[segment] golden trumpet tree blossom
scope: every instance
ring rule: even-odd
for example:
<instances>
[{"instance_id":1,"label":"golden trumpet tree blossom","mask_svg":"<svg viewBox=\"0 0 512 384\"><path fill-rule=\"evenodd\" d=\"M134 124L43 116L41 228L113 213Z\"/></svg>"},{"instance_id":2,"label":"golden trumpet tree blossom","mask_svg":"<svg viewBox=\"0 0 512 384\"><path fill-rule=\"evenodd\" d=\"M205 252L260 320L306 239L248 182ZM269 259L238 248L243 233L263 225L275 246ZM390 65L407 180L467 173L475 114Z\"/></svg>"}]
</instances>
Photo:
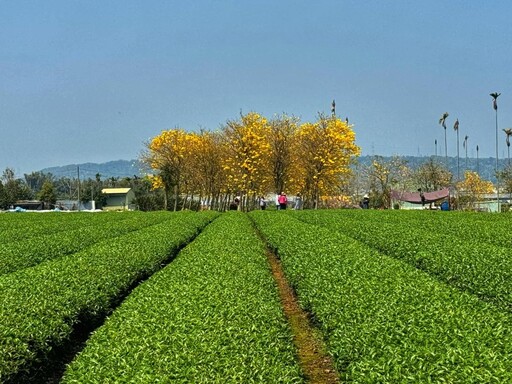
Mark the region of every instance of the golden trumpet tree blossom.
<instances>
[{"instance_id":1,"label":"golden trumpet tree blossom","mask_svg":"<svg viewBox=\"0 0 512 384\"><path fill-rule=\"evenodd\" d=\"M478 173L470 171L466 171L464 176L464 180L456 184L459 192L459 196L460 204L466 206L466 208L471 209L475 208L475 203L481 200L485 194L493 193L494 189L492 182L481 179Z\"/></svg>"},{"instance_id":2,"label":"golden trumpet tree blossom","mask_svg":"<svg viewBox=\"0 0 512 384\"><path fill-rule=\"evenodd\" d=\"M270 165L270 152L271 148L269 143L270 127L267 119L256 113L252 112L241 116L241 120L235 121L228 121L223 129L224 139L225 156L223 160L223 169L225 172L228 191L236 193L239 192L245 195L261 195L268 191L271 178L269 173Z\"/></svg>"},{"instance_id":3,"label":"golden trumpet tree blossom","mask_svg":"<svg viewBox=\"0 0 512 384\"><path fill-rule=\"evenodd\" d=\"M257 197L284 191L292 195L300 192L305 202L316 207L321 196L343 196L343 186L349 178L352 157L359 154L359 149L354 143L355 135L348 123L335 118L319 117L318 122L299 125L299 119L284 115L276 117L270 121L258 113L250 112L235 120L228 120L219 132L202 131L190 133L178 128L163 131L148 142L140 159L156 171L152 181L155 188L163 187L166 207L168 192L174 192L174 210L179 197L182 202L181 209L190 208L199 201L203 204L223 210L232 202L235 194L241 196L242 209L249 209L255 205Z\"/></svg>"},{"instance_id":4,"label":"golden trumpet tree blossom","mask_svg":"<svg viewBox=\"0 0 512 384\"><path fill-rule=\"evenodd\" d=\"M176 210L179 191L185 173L187 162L191 157L190 135L181 129L172 129L170 130L162 131L161 134L153 138L147 145L147 151L143 156L142 160L148 164L154 169L159 171L159 176L164 187L166 198L168 192L174 188L174 210ZM165 204L167 206L167 199Z\"/></svg>"},{"instance_id":5,"label":"golden trumpet tree blossom","mask_svg":"<svg viewBox=\"0 0 512 384\"><path fill-rule=\"evenodd\" d=\"M290 180L292 175L292 163L293 159L292 155L295 147L294 142L296 138L296 134L298 127L298 119L284 115L275 118L270 121L270 134L269 139L271 150L270 160L272 173L273 192L278 193L285 191L291 184Z\"/></svg>"},{"instance_id":6,"label":"golden trumpet tree blossom","mask_svg":"<svg viewBox=\"0 0 512 384\"><path fill-rule=\"evenodd\" d=\"M203 198L209 201L220 193L224 181L222 166L222 158L223 158L221 137L219 133L215 133L202 131L198 134L192 134L190 146L194 154L191 158L191 166L190 174L195 191Z\"/></svg>"},{"instance_id":7,"label":"golden trumpet tree blossom","mask_svg":"<svg viewBox=\"0 0 512 384\"><path fill-rule=\"evenodd\" d=\"M320 116L316 123L306 123L300 126L298 133L294 164L295 168L293 181L308 201L317 208L320 196L337 194L340 184L351 176L350 164L352 157L360 154L360 149L355 143L355 134L348 123L337 118Z\"/></svg>"},{"instance_id":8,"label":"golden trumpet tree blossom","mask_svg":"<svg viewBox=\"0 0 512 384\"><path fill-rule=\"evenodd\" d=\"M151 183L151 188L154 190L160 189L164 188L164 185L162 179L159 175L150 175L148 178Z\"/></svg>"}]
</instances>

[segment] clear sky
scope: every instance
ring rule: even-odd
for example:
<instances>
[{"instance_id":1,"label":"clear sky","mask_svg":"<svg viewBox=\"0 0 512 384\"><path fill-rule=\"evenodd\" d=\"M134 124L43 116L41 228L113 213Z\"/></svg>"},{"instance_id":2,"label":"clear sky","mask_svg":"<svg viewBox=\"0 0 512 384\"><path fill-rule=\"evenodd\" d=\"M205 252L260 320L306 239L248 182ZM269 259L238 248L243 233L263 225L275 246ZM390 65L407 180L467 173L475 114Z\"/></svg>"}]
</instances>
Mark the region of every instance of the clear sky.
<instances>
[{"instance_id":1,"label":"clear sky","mask_svg":"<svg viewBox=\"0 0 512 384\"><path fill-rule=\"evenodd\" d=\"M444 156L444 131L437 120L447 110L448 156L456 156L456 135L452 126L457 117L460 122L460 152L463 157L462 139L468 134L468 156L475 157L478 144L480 158L495 156L495 113L489 93L498 91L499 157L506 157L505 135L500 129L512 126L512 3L508 1L404 1L323 1L250 1L234 0L216 1L0 0L0 171L10 166L20 175L49 166L137 158L146 141L163 130L178 127L188 130L216 130L228 120L238 118L240 112L256 111L268 117L283 113L299 117L304 121L313 121L319 112L330 113L331 100L336 99L336 113L354 124L357 143L366 155L433 155L437 139L437 153Z\"/></svg>"}]
</instances>

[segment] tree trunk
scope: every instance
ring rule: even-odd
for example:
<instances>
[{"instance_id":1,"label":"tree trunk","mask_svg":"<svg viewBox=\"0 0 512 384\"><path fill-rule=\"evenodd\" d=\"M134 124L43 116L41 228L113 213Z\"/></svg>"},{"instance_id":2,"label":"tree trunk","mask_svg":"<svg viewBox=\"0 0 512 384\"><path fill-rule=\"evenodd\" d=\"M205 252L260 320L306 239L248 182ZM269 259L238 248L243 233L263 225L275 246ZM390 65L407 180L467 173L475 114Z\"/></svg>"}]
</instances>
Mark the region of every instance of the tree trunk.
<instances>
[{"instance_id":1,"label":"tree trunk","mask_svg":"<svg viewBox=\"0 0 512 384\"><path fill-rule=\"evenodd\" d=\"M190 197L188 208L190 210L191 210L192 202L193 202L194 194L192 193Z\"/></svg>"},{"instance_id":2,"label":"tree trunk","mask_svg":"<svg viewBox=\"0 0 512 384\"><path fill-rule=\"evenodd\" d=\"M188 198L188 191L183 198L182 205L181 209L182 211L186 209L185 208Z\"/></svg>"},{"instance_id":3,"label":"tree trunk","mask_svg":"<svg viewBox=\"0 0 512 384\"><path fill-rule=\"evenodd\" d=\"M177 210L178 198L178 185L175 185L174 188L174 212L178 211Z\"/></svg>"},{"instance_id":4,"label":"tree trunk","mask_svg":"<svg viewBox=\"0 0 512 384\"><path fill-rule=\"evenodd\" d=\"M164 210L167 210L168 208L168 194L167 189L168 188L164 187Z\"/></svg>"}]
</instances>

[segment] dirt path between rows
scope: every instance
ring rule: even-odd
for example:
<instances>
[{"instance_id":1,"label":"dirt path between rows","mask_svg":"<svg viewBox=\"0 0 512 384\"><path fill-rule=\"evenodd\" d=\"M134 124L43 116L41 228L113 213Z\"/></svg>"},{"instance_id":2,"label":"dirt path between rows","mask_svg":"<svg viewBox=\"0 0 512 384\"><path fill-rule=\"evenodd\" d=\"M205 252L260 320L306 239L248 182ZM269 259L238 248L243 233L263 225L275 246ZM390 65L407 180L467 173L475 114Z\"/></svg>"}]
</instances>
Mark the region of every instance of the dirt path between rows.
<instances>
[{"instance_id":1,"label":"dirt path between rows","mask_svg":"<svg viewBox=\"0 0 512 384\"><path fill-rule=\"evenodd\" d=\"M267 257L271 267L274 278L277 284L284 312L292 329L295 345L298 351L301 367L309 383L322 384L340 383L340 381L331 358L326 354L324 344L320 337L310 323L308 318L308 314L300 308L295 293L286 280L280 261L274 253L268 250Z\"/></svg>"}]
</instances>

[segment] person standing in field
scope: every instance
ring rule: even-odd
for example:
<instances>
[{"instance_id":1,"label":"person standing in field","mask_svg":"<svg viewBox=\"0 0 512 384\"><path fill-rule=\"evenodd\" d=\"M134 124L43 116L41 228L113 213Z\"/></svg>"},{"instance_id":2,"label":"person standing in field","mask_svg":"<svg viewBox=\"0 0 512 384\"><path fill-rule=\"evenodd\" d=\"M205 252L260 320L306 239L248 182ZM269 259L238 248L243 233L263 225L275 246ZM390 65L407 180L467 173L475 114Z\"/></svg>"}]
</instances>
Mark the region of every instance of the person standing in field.
<instances>
[{"instance_id":1,"label":"person standing in field","mask_svg":"<svg viewBox=\"0 0 512 384\"><path fill-rule=\"evenodd\" d=\"M282 191L278 198L279 208L281 210L285 210L287 207L287 202L288 202L286 194L283 192Z\"/></svg>"},{"instance_id":2,"label":"person standing in field","mask_svg":"<svg viewBox=\"0 0 512 384\"><path fill-rule=\"evenodd\" d=\"M264 196L261 196L259 202L260 208L261 210L265 210L267 205L267 204L266 200Z\"/></svg>"},{"instance_id":3,"label":"person standing in field","mask_svg":"<svg viewBox=\"0 0 512 384\"><path fill-rule=\"evenodd\" d=\"M300 193L297 193L295 200L294 210L300 210L302 206L302 199Z\"/></svg>"},{"instance_id":4,"label":"person standing in field","mask_svg":"<svg viewBox=\"0 0 512 384\"><path fill-rule=\"evenodd\" d=\"M365 209L369 209L369 198L368 194L365 194L363 198L362 204L362 208Z\"/></svg>"}]
</instances>

